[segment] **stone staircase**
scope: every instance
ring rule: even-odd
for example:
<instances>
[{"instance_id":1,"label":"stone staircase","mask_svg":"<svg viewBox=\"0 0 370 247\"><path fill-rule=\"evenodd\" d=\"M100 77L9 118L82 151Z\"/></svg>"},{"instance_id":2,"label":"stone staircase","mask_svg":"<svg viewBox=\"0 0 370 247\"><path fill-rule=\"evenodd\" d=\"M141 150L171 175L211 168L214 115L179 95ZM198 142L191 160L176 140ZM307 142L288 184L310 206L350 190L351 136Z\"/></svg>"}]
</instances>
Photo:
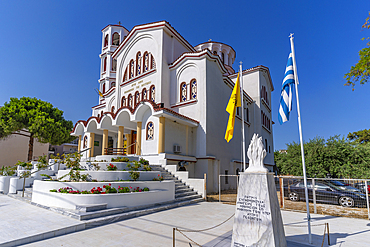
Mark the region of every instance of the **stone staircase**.
<instances>
[{"instance_id":1,"label":"stone staircase","mask_svg":"<svg viewBox=\"0 0 370 247\"><path fill-rule=\"evenodd\" d=\"M86 223L85 224L86 228L94 227L122 220L131 218L156 212L168 209L204 201L204 199L192 189L174 176L160 165L150 165L154 171L161 171L164 180L173 180L175 183L175 199L171 201L141 206L133 207L111 208L107 208L107 204L95 205L81 205L79 210L73 210L44 206L31 202L32 192L32 187L25 189L24 197L22 197L22 191L18 191L17 194L8 194L8 196L18 199L43 208L77 219Z\"/></svg>"},{"instance_id":2,"label":"stone staircase","mask_svg":"<svg viewBox=\"0 0 370 247\"><path fill-rule=\"evenodd\" d=\"M160 165L150 165L153 171L160 171L165 181L166 180L173 180L175 183L175 199L180 201L189 200L189 204L190 202L191 204L192 200L196 200L195 202L201 197L200 195L180 180L178 179L167 170Z\"/></svg>"}]
</instances>

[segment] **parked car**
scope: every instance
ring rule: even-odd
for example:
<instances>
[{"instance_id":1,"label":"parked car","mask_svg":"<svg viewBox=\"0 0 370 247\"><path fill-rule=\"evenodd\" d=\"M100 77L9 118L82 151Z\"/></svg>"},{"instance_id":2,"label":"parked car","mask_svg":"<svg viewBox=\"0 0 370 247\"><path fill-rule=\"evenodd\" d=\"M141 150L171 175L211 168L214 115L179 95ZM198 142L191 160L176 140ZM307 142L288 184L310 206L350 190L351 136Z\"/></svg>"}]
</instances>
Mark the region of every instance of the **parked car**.
<instances>
[{"instance_id":1,"label":"parked car","mask_svg":"<svg viewBox=\"0 0 370 247\"><path fill-rule=\"evenodd\" d=\"M323 203L338 204L344 207L362 207L366 206L366 195L357 191L352 191L340 188L336 186L332 183L328 183L327 181L315 181L315 190L316 202ZM296 183L289 186L288 191L288 195L289 199L293 201L305 200L305 192L304 183L305 182L301 181ZM313 202L313 192L312 185L311 181L307 181L308 193L309 200Z\"/></svg>"},{"instance_id":2,"label":"parked car","mask_svg":"<svg viewBox=\"0 0 370 247\"><path fill-rule=\"evenodd\" d=\"M359 182L361 183L355 183L355 187L362 191L362 193L366 193L365 187L365 183L363 182ZM370 194L370 181L368 181L367 184L368 193Z\"/></svg>"},{"instance_id":3,"label":"parked car","mask_svg":"<svg viewBox=\"0 0 370 247\"><path fill-rule=\"evenodd\" d=\"M357 188L353 187L348 184L346 184L340 181L334 180L325 180L325 183L331 184L339 188L340 189L354 192L358 192L363 193Z\"/></svg>"}]
</instances>

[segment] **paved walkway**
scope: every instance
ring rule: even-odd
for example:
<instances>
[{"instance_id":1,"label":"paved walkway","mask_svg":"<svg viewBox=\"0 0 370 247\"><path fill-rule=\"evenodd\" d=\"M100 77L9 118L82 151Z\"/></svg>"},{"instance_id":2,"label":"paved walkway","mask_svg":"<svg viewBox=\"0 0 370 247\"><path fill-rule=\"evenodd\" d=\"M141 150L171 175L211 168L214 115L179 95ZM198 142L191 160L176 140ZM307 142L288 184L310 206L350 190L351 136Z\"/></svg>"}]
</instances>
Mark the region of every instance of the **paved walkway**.
<instances>
[{"instance_id":1,"label":"paved walkway","mask_svg":"<svg viewBox=\"0 0 370 247\"><path fill-rule=\"evenodd\" d=\"M11 240L49 233L45 237L52 236L52 232L58 231L63 234L60 229L70 229L68 234L54 237L31 243L23 246L136 246L172 246L172 227L184 229L204 229L219 224L234 214L235 206L223 204L203 202L159 212L98 227L84 230L83 222L52 212L0 194L0 244ZM329 222L331 246L370 246L370 221L365 220L318 215L312 215L314 225ZM307 227L301 227L305 222L306 214L288 211L282 211L285 228L285 232L289 247L314 246L321 246L325 226L312 226L313 238L313 245L308 245ZM203 246L230 246L233 218L224 224L210 231L195 233L185 233L192 239ZM176 231L176 247L189 247L189 240ZM326 239L324 246L328 246Z\"/></svg>"}]
</instances>

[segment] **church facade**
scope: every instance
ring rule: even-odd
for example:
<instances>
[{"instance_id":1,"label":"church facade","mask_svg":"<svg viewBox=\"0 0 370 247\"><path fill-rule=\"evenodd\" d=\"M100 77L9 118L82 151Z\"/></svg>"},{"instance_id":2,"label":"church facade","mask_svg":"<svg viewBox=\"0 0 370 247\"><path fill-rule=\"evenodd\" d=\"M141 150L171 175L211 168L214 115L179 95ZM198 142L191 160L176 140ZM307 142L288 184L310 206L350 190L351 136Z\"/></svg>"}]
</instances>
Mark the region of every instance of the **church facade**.
<instances>
[{"instance_id":1,"label":"church facade","mask_svg":"<svg viewBox=\"0 0 370 247\"><path fill-rule=\"evenodd\" d=\"M137 155L149 160L151 164L160 164L164 166L182 161L187 162L186 169L189 173L189 177L202 178L207 173L207 191L217 191L219 174L237 174L242 168L242 143L241 125L245 126L246 150L254 133L262 136L267 155L264 161L267 168L272 172L274 163L272 122L271 117L271 93L274 89L268 68L263 65L243 70L244 122L242 123L241 115L242 108L237 110L233 139L228 144L224 138L228 118L228 114L225 110L237 76L232 66L237 54L231 46L218 42L210 41L193 46L166 21L137 25L130 31L120 25L109 25L102 30L101 70L99 82L100 94L98 104L92 108L92 115L89 119L77 121L71 134L79 138L79 150L90 148L88 152L83 153L85 158L108 154Z\"/></svg>"}]
</instances>

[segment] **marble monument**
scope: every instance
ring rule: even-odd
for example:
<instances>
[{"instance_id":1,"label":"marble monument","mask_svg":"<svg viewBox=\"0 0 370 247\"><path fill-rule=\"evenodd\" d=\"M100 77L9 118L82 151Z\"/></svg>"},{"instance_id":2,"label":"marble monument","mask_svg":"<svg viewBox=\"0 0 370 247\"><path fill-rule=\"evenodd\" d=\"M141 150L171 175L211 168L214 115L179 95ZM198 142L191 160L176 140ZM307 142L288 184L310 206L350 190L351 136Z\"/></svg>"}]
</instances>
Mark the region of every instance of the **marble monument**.
<instances>
[{"instance_id":1,"label":"marble monument","mask_svg":"<svg viewBox=\"0 0 370 247\"><path fill-rule=\"evenodd\" d=\"M234 221L231 247L262 247L266 246L277 247L283 247L287 246L280 209L275 186L273 173L269 173L263 164L266 153L261 137L256 134L254 134L248 149L247 154L249 161L249 165L248 169L240 174L239 184Z\"/></svg>"}]
</instances>

